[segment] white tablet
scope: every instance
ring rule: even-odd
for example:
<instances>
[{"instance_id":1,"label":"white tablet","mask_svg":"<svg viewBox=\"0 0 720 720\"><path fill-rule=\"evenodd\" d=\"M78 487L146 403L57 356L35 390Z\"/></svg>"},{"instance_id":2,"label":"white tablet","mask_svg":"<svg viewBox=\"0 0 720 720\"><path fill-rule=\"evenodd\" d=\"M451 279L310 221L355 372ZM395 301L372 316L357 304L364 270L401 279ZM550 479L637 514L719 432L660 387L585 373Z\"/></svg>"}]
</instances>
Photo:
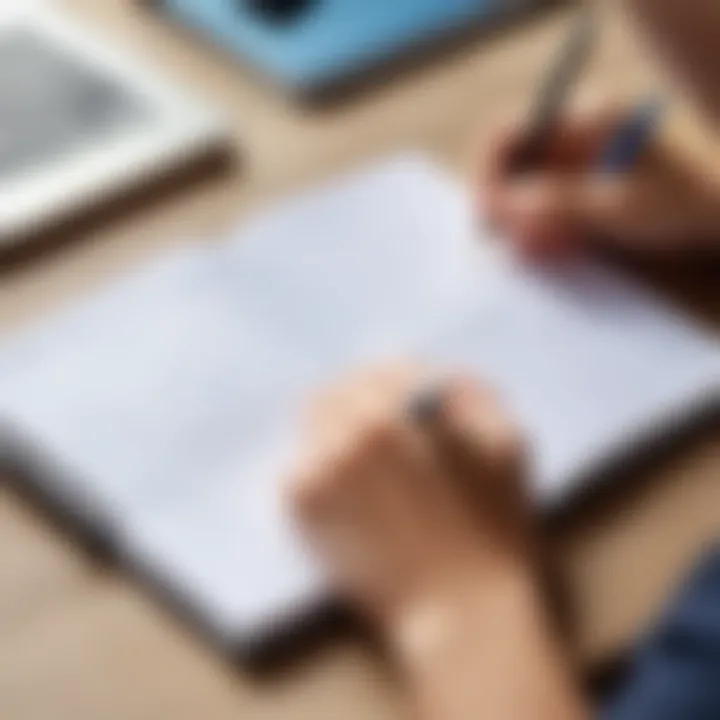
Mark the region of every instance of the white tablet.
<instances>
[{"instance_id":1,"label":"white tablet","mask_svg":"<svg viewBox=\"0 0 720 720\"><path fill-rule=\"evenodd\" d=\"M221 146L225 136L221 121L201 104L188 99L144 67L116 51L95 29L83 26L42 2L0 7L0 205L0 247L9 245L93 204L132 189L133 185L152 179Z\"/></svg>"}]
</instances>

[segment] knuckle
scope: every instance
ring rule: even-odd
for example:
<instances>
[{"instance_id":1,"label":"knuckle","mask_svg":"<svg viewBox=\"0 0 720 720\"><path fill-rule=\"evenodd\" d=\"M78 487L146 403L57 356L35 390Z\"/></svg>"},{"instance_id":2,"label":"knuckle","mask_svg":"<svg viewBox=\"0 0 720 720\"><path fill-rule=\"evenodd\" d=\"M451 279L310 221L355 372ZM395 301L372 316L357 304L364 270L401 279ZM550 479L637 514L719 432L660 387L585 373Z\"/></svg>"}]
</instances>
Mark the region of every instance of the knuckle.
<instances>
[{"instance_id":1,"label":"knuckle","mask_svg":"<svg viewBox=\"0 0 720 720\"><path fill-rule=\"evenodd\" d=\"M324 459L321 467L316 470L310 485L325 493L332 489L340 490L344 488L349 489L356 483L361 482L366 478L368 469L388 455L391 448L395 446L399 430L389 418L378 416L359 423L351 434L329 454Z\"/></svg>"},{"instance_id":2,"label":"knuckle","mask_svg":"<svg viewBox=\"0 0 720 720\"><path fill-rule=\"evenodd\" d=\"M394 419L387 415L379 415L365 422L361 430L357 439L358 451L364 456L376 456L382 454L396 446L399 440L400 434L399 424Z\"/></svg>"},{"instance_id":3,"label":"knuckle","mask_svg":"<svg viewBox=\"0 0 720 720\"><path fill-rule=\"evenodd\" d=\"M448 388L445 415L449 428L459 440L476 444L479 450L489 463L495 466L515 464L525 456L526 441L521 429L506 410L502 401L493 388L468 376L459 376Z\"/></svg>"},{"instance_id":4,"label":"knuckle","mask_svg":"<svg viewBox=\"0 0 720 720\"><path fill-rule=\"evenodd\" d=\"M295 475L283 485L283 494L287 505L292 509L297 511L303 508L314 495L306 481L306 477Z\"/></svg>"},{"instance_id":5,"label":"knuckle","mask_svg":"<svg viewBox=\"0 0 720 720\"><path fill-rule=\"evenodd\" d=\"M332 478L322 466L314 466L303 470L296 472L284 486L285 498L292 509L302 514L310 510L323 500L332 486Z\"/></svg>"},{"instance_id":6,"label":"knuckle","mask_svg":"<svg viewBox=\"0 0 720 720\"><path fill-rule=\"evenodd\" d=\"M469 373L461 371L454 374L452 380L446 384L445 391L446 396L449 401L459 402L483 392L485 389L478 380Z\"/></svg>"},{"instance_id":7,"label":"knuckle","mask_svg":"<svg viewBox=\"0 0 720 720\"><path fill-rule=\"evenodd\" d=\"M520 430L508 422L500 423L488 442L488 449L493 465L497 468L513 475L522 475L528 460L528 446L524 436Z\"/></svg>"},{"instance_id":8,"label":"knuckle","mask_svg":"<svg viewBox=\"0 0 720 720\"><path fill-rule=\"evenodd\" d=\"M524 455L525 443L522 433L513 426L508 423L503 422L499 427L497 433L493 439L492 446L495 454L498 459L502 461L506 461L513 460Z\"/></svg>"},{"instance_id":9,"label":"knuckle","mask_svg":"<svg viewBox=\"0 0 720 720\"><path fill-rule=\"evenodd\" d=\"M462 426L467 419L478 414L488 412L495 403L495 397L493 391L486 385L482 383L468 373L457 373L446 386L443 393L445 414L453 426Z\"/></svg>"},{"instance_id":10,"label":"knuckle","mask_svg":"<svg viewBox=\"0 0 720 720\"><path fill-rule=\"evenodd\" d=\"M348 485L352 478L356 476L362 459L361 455L356 451L355 443L350 442L337 449L333 454L326 457L322 473L326 479L326 486L337 487Z\"/></svg>"}]
</instances>

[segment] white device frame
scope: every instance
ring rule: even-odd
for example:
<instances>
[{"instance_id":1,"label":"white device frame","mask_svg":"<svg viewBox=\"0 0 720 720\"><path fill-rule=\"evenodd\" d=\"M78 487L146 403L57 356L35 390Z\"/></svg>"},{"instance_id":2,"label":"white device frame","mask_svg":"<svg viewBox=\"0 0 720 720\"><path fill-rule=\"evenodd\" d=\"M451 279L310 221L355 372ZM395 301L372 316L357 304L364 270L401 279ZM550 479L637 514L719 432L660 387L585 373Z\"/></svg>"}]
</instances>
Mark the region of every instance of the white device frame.
<instances>
[{"instance_id":1,"label":"white device frame","mask_svg":"<svg viewBox=\"0 0 720 720\"><path fill-rule=\"evenodd\" d=\"M153 119L111 139L103 139L68 156L41 164L0 181L0 249L12 245L92 206L123 194L139 183L160 178L171 170L222 147L228 136L221 118L202 103L191 100L142 64L126 57L91 28L85 26L43 2L0 7L0 35L15 28L26 27L78 63L128 88L144 105Z\"/></svg>"}]
</instances>

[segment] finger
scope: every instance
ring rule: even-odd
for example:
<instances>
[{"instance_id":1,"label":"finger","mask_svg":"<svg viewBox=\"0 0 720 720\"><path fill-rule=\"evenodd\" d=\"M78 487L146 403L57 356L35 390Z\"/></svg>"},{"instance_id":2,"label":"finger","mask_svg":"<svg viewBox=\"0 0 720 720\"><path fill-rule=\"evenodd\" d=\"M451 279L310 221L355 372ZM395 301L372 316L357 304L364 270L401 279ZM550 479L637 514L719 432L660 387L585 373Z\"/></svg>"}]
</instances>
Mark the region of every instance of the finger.
<instances>
[{"instance_id":1,"label":"finger","mask_svg":"<svg viewBox=\"0 0 720 720\"><path fill-rule=\"evenodd\" d=\"M583 235L583 210L580 206L578 186L561 177L527 178L507 189L496 201L497 216L501 219L503 231L512 243L525 255L559 255L581 246L585 239Z\"/></svg>"},{"instance_id":2,"label":"finger","mask_svg":"<svg viewBox=\"0 0 720 720\"><path fill-rule=\"evenodd\" d=\"M576 173L588 171L596 166L615 129L623 116L622 112L616 109L594 110L584 109L566 118L549 141L544 151L544 160L541 168L537 168L533 174L545 178L545 170L548 174ZM479 189L480 205L491 226L505 227L508 221L503 211L503 198L515 183L524 181L524 176L514 176L512 164L528 130L519 123L505 127L497 133L492 149L481 164Z\"/></svg>"},{"instance_id":3,"label":"finger","mask_svg":"<svg viewBox=\"0 0 720 720\"><path fill-rule=\"evenodd\" d=\"M409 412L408 403L417 397L420 389L434 386L428 379L438 377L437 372L426 371L405 376L401 392L394 394L391 416L403 420L396 428L395 440L392 453L387 453L385 463L373 473L373 478L381 478L382 487L378 489L378 496L383 496L383 503L389 512L387 520L415 542L426 534L429 528L434 528L441 533L443 528L458 526L458 489L453 486L447 468L437 454L435 445L422 427L422 419Z\"/></svg>"},{"instance_id":4,"label":"finger","mask_svg":"<svg viewBox=\"0 0 720 720\"><path fill-rule=\"evenodd\" d=\"M626 113L621 109L611 107L602 109L593 108L578 110L567 116L559 126L557 131L550 139L546 157L549 165L558 169L571 170L586 169L595 165Z\"/></svg>"},{"instance_id":5,"label":"finger","mask_svg":"<svg viewBox=\"0 0 720 720\"><path fill-rule=\"evenodd\" d=\"M496 394L489 388L469 378L459 377L449 383L445 392L443 411L437 415L434 428L437 437L445 447L454 450L459 456L492 471L514 464L521 455L522 443L517 425Z\"/></svg>"},{"instance_id":6,"label":"finger","mask_svg":"<svg viewBox=\"0 0 720 720\"><path fill-rule=\"evenodd\" d=\"M480 164L480 184L482 188L492 188L498 184L502 183L508 178L510 165L510 161L523 139L523 126L517 123L502 126L493 134L484 157Z\"/></svg>"},{"instance_id":7,"label":"finger","mask_svg":"<svg viewBox=\"0 0 720 720\"><path fill-rule=\"evenodd\" d=\"M493 519L485 516L488 509L513 508L517 503L523 507L521 484L525 476L525 446L517 425L495 395L487 388L469 379L459 378L447 385L442 410L427 429L440 456L457 482L456 492L458 497L480 514L483 521Z\"/></svg>"},{"instance_id":8,"label":"finger","mask_svg":"<svg viewBox=\"0 0 720 720\"><path fill-rule=\"evenodd\" d=\"M376 421L381 417L398 416L397 408L409 390L425 372L424 368L418 364L407 361L397 361L369 368L353 375L331 388L319 397L310 409L308 420L309 427L318 435L336 433L341 428L351 432L364 423Z\"/></svg>"},{"instance_id":9,"label":"finger","mask_svg":"<svg viewBox=\"0 0 720 720\"><path fill-rule=\"evenodd\" d=\"M619 178L588 177L584 179L562 176L535 177L516 184L506 192L499 202L505 231L523 252L533 255L568 252L600 238L606 238L616 242L630 237L649 220L648 213L647 191L642 173L636 173L631 176Z\"/></svg>"},{"instance_id":10,"label":"finger","mask_svg":"<svg viewBox=\"0 0 720 720\"><path fill-rule=\"evenodd\" d=\"M543 167L555 169L573 169L586 168L596 162L624 115L623 111L617 108L593 109L584 108L569 115L560 122L556 130L548 139L548 143L544 151L545 163ZM512 175L512 160L525 140L529 129L525 123L517 122L506 125L497 131L491 145L491 149L481 168L481 186L492 187L498 183L507 181Z\"/></svg>"},{"instance_id":11,"label":"finger","mask_svg":"<svg viewBox=\"0 0 720 720\"><path fill-rule=\"evenodd\" d=\"M310 529L318 524L329 515L336 501L337 487L336 489L337 478L331 458L316 451L314 457L308 453L298 463L295 471L284 485L284 491L286 503L292 515L304 529Z\"/></svg>"},{"instance_id":12,"label":"finger","mask_svg":"<svg viewBox=\"0 0 720 720\"><path fill-rule=\"evenodd\" d=\"M424 482L420 474L427 471L425 463L417 467L411 463L404 440L405 427L389 423L366 428L363 440L356 444L354 457L349 456L325 463L320 482L312 477L303 483L303 496L310 490L310 503L302 500L302 523L315 552L321 556L332 570L334 582L358 596L363 588L373 587L372 572L387 577L396 577L398 572L407 572L418 559L427 560L427 553L418 550L418 543L428 527L432 527L434 503L422 503ZM348 587L348 582L354 582L356 587Z\"/></svg>"},{"instance_id":13,"label":"finger","mask_svg":"<svg viewBox=\"0 0 720 720\"><path fill-rule=\"evenodd\" d=\"M367 467L371 463L377 469L388 463L388 457L398 454L398 447L403 441L402 435L407 431L402 415L401 403L412 384L415 371L412 365L399 363L366 370L327 392L315 406L311 414L311 425L306 442L309 449L298 465L307 469L299 472L299 480L293 483L294 504L317 512L313 498L330 495L330 485L336 485L347 494L357 493L356 488L347 488L355 476L372 476L374 472Z\"/></svg>"},{"instance_id":14,"label":"finger","mask_svg":"<svg viewBox=\"0 0 720 720\"><path fill-rule=\"evenodd\" d=\"M382 518L387 511L385 484L382 479L394 465L393 460L398 450L394 427L378 426L365 431L363 438L355 438L353 443L344 447L336 446L307 457L305 467L298 470L289 486L289 497L294 513L311 536L316 540L341 529L344 534L368 535L371 539L384 531Z\"/></svg>"}]
</instances>

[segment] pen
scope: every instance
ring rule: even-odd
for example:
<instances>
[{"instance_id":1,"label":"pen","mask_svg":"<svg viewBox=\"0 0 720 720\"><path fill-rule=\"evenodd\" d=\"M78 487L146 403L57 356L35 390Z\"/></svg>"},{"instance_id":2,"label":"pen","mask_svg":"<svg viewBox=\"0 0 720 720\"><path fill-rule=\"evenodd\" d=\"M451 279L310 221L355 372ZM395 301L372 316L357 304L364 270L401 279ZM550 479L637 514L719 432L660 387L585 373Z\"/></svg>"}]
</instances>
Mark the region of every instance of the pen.
<instances>
[{"instance_id":1,"label":"pen","mask_svg":"<svg viewBox=\"0 0 720 720\"><path fill-rule=\"evenodd\" d=\"M653 139L664 116L666 104L662 98L652 98L638 106L616 130L603 150L598 165L598 173L607 176L619 175L630 171L636 166ZM442 410L445 386L443 382L436 380L428 383L424 387L417 390L408 403L408 415L416 424L426 425L435 420ZM530 156L529 151L526 158Z\"/></svg>"},{"instance_id":2,"label":"pen","mask_svg":"<svg viewBox=\"0 0 720 720\"><path fill-rule=\"evenodd\" d=\"M568 102L569 97L590 60L597 35L597 25L594 12L587 2L580 9L567 37L542 84L530 113L524 140L517 149L510 163L512 173L523 173L540 164Z\"/></svg>"},{"instance_id":3,"label":"pen","mask_svg":"<svg viewBox=\"0 0 720 720\"><path fill-rule=\"evenodd\" d=\"M570 94L579 79L589 60L593 49L597 26L593 10L587 2L580 9L567 37L541 86L529 116L528 128L525 134L525 139L518 148L510 163L513 173L526 172L541 162L547 146L555 131ZM406 416L417 425L425 425L437 418L443 407L445 384L436 379L415 391L409 399L406 408ZM621 147L620 143L608 150L606 166L617 165L631 154L630 149L636 144L628 142Z\"/></svg>"}]
</instances>

